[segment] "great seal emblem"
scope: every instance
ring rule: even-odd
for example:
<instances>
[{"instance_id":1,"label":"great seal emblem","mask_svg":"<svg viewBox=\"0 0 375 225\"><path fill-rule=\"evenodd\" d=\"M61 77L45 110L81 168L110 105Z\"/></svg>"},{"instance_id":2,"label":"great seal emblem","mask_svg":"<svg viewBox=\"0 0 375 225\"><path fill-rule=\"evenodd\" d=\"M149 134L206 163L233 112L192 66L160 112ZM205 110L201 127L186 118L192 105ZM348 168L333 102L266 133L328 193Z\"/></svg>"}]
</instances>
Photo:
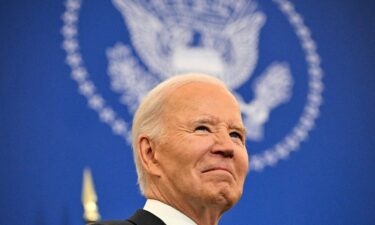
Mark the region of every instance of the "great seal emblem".
<instances>
[{"instance_id":1,"label":"great seal emblem","mask_svg":"<svg viewBox=\"0 0 375 225\"><path fill-rule=\"evenodd\" d=\"M260 8L256 1L173 1L169 0L153 1L138 1L112 0L113 6L121 15L130 37L129 43L118 42L112 46L108 46L105 53L108 60L108 72L111 90L120 96L120 101L128 110L129 114L133 113L143 96L159 82L177 73L195 71L213 74L224 81L235 94L241 105L245 125L248 131L247 138L254 143L262 142L267 132L266 125L272 122L272 112L282 106L287 105L292 97L296 81L291 68L291 62L282 58L277 58L265 66L264 70L257 70L260 49L259 44L261 31L267 20L267 15ZM323 85L322 80L323 73L320 64L320 58L316 51L316 45L312 38L309 30L304 24L302 18L295 10L293 5L287 0L272 1L287 19L294 31L306 60L307 88L306 100L296 124L290 128L281 140L275 142L270 146L251 155L249 168L253 171L262 171L265 167L275 165L279 160L287 158L291 152L298 149L301 142L306 139L318 116L322 98ZM66 9L62 17L64 24L61 32L64 38L63 47L67 54L66 61L72 71L72 77L78 84L80 93L86 97L91 108L97 111L101 120L110 126L114 132L129 141L130 135L130 123L106 102L105 97L99 92L84 63L78 38L78 23L82 0L66 0Z\"/></svg>"}]
</instances>

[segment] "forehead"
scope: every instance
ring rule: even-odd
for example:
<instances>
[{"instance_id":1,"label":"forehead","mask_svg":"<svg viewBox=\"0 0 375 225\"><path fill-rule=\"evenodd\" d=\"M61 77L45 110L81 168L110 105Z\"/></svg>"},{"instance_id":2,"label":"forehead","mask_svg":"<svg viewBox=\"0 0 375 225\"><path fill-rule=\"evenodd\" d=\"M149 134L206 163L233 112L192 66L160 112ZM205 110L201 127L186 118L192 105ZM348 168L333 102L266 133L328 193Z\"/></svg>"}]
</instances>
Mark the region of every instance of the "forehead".
<instances>
[{"instance_id":1,"label":"forehead","mask_svg":"<svg viewBox=\"0 0 375 225\"><path fill-rule=\"evenodd\" d=\"M217 103L220 102L233 105L238 105L237 101L236 101L234 96L224 87L218 84L209 83L201 82L193 82L181 86L172 91L167 98L166 103L167 106L183 105L190 106L195 106L199 102L214 98L217 99Z\"/></svg>"},{"instance_id":2,"label":"forehead","mask_svg":"<svg viewBox=\"0 0 375 225\"><path fill-rule=\"evenodd\" d=\"M174 117L188 117L185 119L192 119L196 117L209 116L221 120L228 120L242 122L239 106L235 98L227 89L220 85L216 84L194 82L182 86L170 93L165 103L165 112L169 118Z\"/></svg>"}]
</instances>

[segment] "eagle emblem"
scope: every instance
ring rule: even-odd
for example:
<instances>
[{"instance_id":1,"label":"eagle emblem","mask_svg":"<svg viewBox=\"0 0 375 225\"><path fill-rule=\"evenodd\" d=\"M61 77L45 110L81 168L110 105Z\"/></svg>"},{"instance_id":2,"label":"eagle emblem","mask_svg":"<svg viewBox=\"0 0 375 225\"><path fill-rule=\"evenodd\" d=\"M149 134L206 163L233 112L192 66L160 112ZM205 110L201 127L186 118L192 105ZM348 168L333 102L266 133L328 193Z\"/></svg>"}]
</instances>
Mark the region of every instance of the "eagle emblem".
<instances>
[{"instance_id":1,"label":"eagle emblem","mask_svg":"<svg viewBox=\"0 0 375 225\"><path fill-rule=\"evenodd\" d=\"M276 58L265 65L258 66L260 39L267 17L255 0L137 0L112 0L112 5L120 12L131 42L125 43L118 42L112 47L105 46L108 63L107 68L112 91L119 94L121 103L125 105L130 115L134 112L144 95L157 84L175 74L186 72L202 72L214 75L225 82L233 92L240 103L245 125L248 131L248 140L255 142L265 142L266 126L271 121L273 112L284 104L291 101L295 81L293 79L289 62ZM305 140L314 126L319 113L324 86L322 81L323 73L320 63L320 57L317 52L317 46L303 20L289 0L271 0L286 18L288 23L295 33L306 62L306 71L307 91L299 118L294 118L297 122L282 139L263 150L250 156L250 170L261 171L266 167L275 165L279 160L288 158L291 152L298 150L300 143ZM79 92L87 99L89 107L98 113L100 120L110 126L115 134L121 136L130 143L130 125L121 112L117 113L97 88L86 67L80 50L79 29L79 16L84 0L66 0L64 12L62 16L63 24L61 31L63 38L62 46L66 53L66 62L71 69L71 77L77 82Z\"/></svg>"},{"instance_id":2,"label":"eagle emblem","mask_svg":"<svg viewBox=\"0 0 375 225\"><path fill-rule=\"evenodd\" d=\"M259 141L263 139L264 127L273 109L288 101L292 93L293 79L287 62L274 62L254 81L251 89L253 97L252 101L246 101L236 90L249 80L257 65L259 36L266 19L266 15L257 9L255 1L228 1L222 5L217 5L210 1L190 1L189 3L164 1L143 1L113 0L113 4L120 12L131 35L131 42L134 49L122 43L118 43L107 51L109 63L108 72L111 78L113 90L121 94L121 102L127 105L130 110L134 111L142 98L155 84L175 74L186 72L202 72L211 74L224 81L235 94L240 103L244 119L244 124L248 131L247 135L250 140Z\"/></svg>"}]
</instances>

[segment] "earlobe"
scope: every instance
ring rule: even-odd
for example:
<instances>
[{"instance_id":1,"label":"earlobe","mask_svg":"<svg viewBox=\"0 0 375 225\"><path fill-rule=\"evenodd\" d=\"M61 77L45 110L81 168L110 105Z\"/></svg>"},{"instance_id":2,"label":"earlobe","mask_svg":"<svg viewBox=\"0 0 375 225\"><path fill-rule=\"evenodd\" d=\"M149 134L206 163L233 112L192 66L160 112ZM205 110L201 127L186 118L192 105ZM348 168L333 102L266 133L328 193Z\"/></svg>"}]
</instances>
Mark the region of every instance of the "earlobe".
<instances>
[{"instance_id":1,"label":"earlobe","mask_svg":"<svg viewBox=\"0 0 375 225\"><path fill-rule=\"evenodd\" d=\"M158 161L156 157L155 156L156 152L155 151L155 146L152 141L148 136L144 135L140 135L138 139L138 153L143 167L147 172L148 174L153 175L159 176L159 170Z\"/></svg>"}]
</instances>

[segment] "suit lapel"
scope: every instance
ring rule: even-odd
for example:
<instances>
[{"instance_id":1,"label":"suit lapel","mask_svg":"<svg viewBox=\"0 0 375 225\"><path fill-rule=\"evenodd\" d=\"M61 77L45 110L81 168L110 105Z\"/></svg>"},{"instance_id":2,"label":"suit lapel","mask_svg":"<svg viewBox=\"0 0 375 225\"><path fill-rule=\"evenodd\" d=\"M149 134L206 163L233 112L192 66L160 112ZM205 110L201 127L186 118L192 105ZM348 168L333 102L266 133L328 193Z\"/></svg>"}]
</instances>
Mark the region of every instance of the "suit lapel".
<instances>
[{"instance_id":1,"label":"suit lapel","mask_svg":"<svg viewBox=\"0 0 375 225\"><path fill-rule=\"evenodd\" d=\"M137 225L166 225L163 221L151 213L145 210L140 209L130 218L127 220Z\"/></svg>"}]
</instances>

